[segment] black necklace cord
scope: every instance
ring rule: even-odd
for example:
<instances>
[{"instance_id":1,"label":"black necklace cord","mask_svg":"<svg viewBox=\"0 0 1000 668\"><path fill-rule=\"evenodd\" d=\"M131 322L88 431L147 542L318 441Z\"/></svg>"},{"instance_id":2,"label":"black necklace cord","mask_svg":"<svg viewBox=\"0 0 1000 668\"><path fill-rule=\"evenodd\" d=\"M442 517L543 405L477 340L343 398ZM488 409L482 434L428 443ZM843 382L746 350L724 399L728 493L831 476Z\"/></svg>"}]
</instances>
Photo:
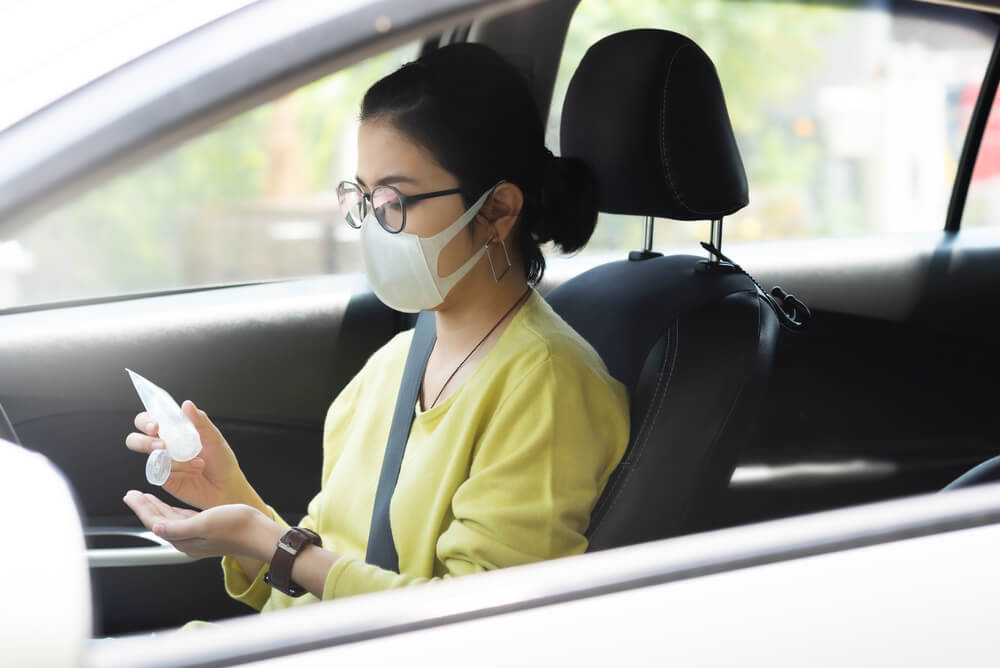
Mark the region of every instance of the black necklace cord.
<instances>
[{"instance_id":1,"label":"black necklace cord","mask_svg":"<svg viewBox=\"0 0 1000 668\"><path fill-rule=\"evenodd\" d=\"M531 289L530 284L514 303L480 340L455 368L448 377L437 394L433 402L426 410L429 410L435 406L443 393L445 389L460 369L482 345L486 340L499 326L530 293Z\"/></svg>"},{"instance_id":2,"label":"black necklace cord","mask_svg":"<svg viewBox=\"0 0 1000 668\"><path fill-rule=\"evenodd\" d=\"M748 272L725 255L711 243L705 242L700 242L701 246L707 251L730 265L734 271L744 274L753 282L762 298L770 305L782 326L791 331L800 331L808 325L812 317L811 312L807 306L800 300L777 285L768 294Z\"/></svg>"}]
</instances>

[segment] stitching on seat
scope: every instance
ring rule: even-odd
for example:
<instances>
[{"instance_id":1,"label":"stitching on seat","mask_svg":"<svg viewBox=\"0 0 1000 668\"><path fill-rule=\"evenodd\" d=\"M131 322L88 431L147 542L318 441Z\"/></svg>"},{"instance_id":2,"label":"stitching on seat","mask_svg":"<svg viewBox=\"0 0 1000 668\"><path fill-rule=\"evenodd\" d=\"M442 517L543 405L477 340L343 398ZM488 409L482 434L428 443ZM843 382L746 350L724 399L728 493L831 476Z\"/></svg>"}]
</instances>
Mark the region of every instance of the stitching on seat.
<instances>
[{"instance_id":1,"label":"stitching on seat","mask_svg":"<svg viewBox=\"0 0 1000 668\"><path fill-rule=\"evenodd\" d=\"M744 376L739 388L726 415L712 439L710 451L715 451L719 440L725 432L727 427L749 384L748 376ZM755 347L759 348L763 329L762 314L763 304L759 297L757 301L756 317L757 341ZM705 461L703 456L699 464L699 469L704 468ZM738 461L733 461L733 467L729 474L730 479ZM692 516L689 512L685 521L690 524ZM756 364L749 375L752 376L756 375ZM703 491L700 487L695 490L696 494L701 495Z\"/></svg>"},{"instance_id":2,"label":"stitching on seat","mask_svg":"<svg viewBox=\"0 0 1000 668\"><path fill-rule=\"evenodd\" d=\"M737 393L730 408L716 433L713 445L725 430L728 424L748 385L748 379L745 375ZM756 312L757 328L757 347L759 348L761 337L762 339L761 330L763 326L761 319L761 311L762 307L761 300L758 298ZM750 376L754 375L752 371Z\"/></svg>"},{"instance_id":3,"label":"stitching on seat","mask_svg":"<svg viewBox=\"0 0 1000 668\"><path fill-rule=\"evenodd\" d=\"M666 392L665 388L669 385L676 362L676 344L679 337L679 320L675 320L672 327L667 329L668 343L668 350L661 368L654 397L660 392L661 384L664 387L652 423L647 415L640 427L639 435L635 444L638 448L636 455L631 462L625 462L622 474L615 482L616 489L612 495L610 503L597 522L589 527L587 532L588 538L592 537L593 533L605 523L605 519L615 508L633 472L633 465L638 463L652 429L652 425L662 409ZM718 441L719 436L725 429L735 409L747 387L747 381L744 377L736 398L722 422L722 428L716 434L712 441L713 445ZM757 305L758 346L761 335L762 323L762 303L758 298ZM671 363L670 372L665 385L662 383L663 375L668 359ZM757 294L757 288L736 291L730 294ZM673 355L669 355L671 342L674 346ZM677 332L672 340L670 336L672 330ZM651 427L646 430L647 424Z\"/></svg>"},{"instance_id":4,"label":"stitching on seat","mask_svg":"<svg viewBox=\"0 0 1000 668\"><path fill-rule=\"evenodd\" d=\"M616 506L622 493L628 485L634 471L633 465L640 461L653 426L661 411L666 390L671 380L676 361L676 342L679 325L676 319L672 327L667 330L667 349L657 382L654 398L659 397L659 401L655 412L651 419L648 413L640 428L640 437L636 444L638 448L631 462L627 463L628 469L623 476L617 490L612 499L611 504L600 519L599 526ZM669 361L670 368L664 381L664 372ZM671 331L676 333L671 337Z\"/></svg>"},{"instance_id":5,"label":"stitching on seat","mask_svg":"<svg viewBox=\"0 0 1000 668\"><path fill-rule=\"evenodd\" d=\"M671 177L671 169L669 163L665 130L668 104L668 85L674 63L681 52L693 46L687 44L675 51L668 66L663 87L663 101L660 111L660 122L659 127L661 162L663 163L663 170L664 176L679 203L691 212L712 217L718 215L718 211L706 211L695 208L687 203Z\"/></svg>"},{"instance_id":6,"label":"stitching on seat","mask_svg":"<svg viewBox=\"0 0 1000 668\"><path fill-rule=\"evenodd\" d=\"M732 416L740 402L749 384L748 376L744 376L739 388L727 414L723 420L713 439L713 447L725 431ZM760 299L758 299L756 312L757 328L757 342L755 347L759 349L763 326L762 317L762 304ZM756 375L756 365L753 366L750 376Z\"/></svg>"},{"instance_id":7,"label":"stitching on seat","mask_svg":"<svg viewBox=\"0 0 1000 668\"><path fill-rule=\"evenodd\" d=\"M659 375L655 392L653 397L661 397L655 413L651 419L644 420L643 429L648 426L643 437L641 447L637 450L633 459L633 463L637 462L641 459L644 448L649 439L650 434L662 408L663 403L662 398L661 389L669 385L675 365L676 360L675 347L676 342L674 336L671 336L671 330L668 330L667 351L664 360L664 364ZM670 366L669 373L667 373L665 381L663 372L669 360ZM671 328L676 331L680 328L676 320Z\"/></svg>"},{"instance_id":8,"label":"stitching on seat","mask_svg":"<svg viewBox=\"0 0 1000 668\"><path fill-rule=\"evenodd\" d=\"M678 201L686 207L686 204L680 196L671 176L671 170L666 149L666 134L665 130L668 104L668 98L667 94L669 86L669 82L673 66L679 53L689 47L685 46L675 51L668 65L663 85L663 102L660 109L660 121L658 131L660 139L660 149L661 161L663 165L663 174L672 191L677 197Z\"/></svg>"}]
</instances>

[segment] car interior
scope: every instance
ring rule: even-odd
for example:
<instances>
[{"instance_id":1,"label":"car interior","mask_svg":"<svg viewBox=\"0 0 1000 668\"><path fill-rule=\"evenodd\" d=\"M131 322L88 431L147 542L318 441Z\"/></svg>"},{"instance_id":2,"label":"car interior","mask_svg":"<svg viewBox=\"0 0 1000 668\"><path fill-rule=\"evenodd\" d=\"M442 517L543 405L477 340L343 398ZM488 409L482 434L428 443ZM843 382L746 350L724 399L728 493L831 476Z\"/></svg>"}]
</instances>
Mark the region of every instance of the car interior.
<instances>
[{"instance_id":1,"label":"car interior","mask_svg":"<svg viewBox=\"0 0 1000 668\"><path fill-rule=\"evenodd\" d=\"M598 175L600 211L625 217L643 237L643 246L583 268L554 264L539 288L560 315L590 342L629 391L632 425L630 448L595 509L589 534L591 551L922 493L999 478L1000 466L989 464L962 480L961 475L1000 453L1000 414L995 410L999 374L1000 232L961 229L962 206L1000 75L1000 47L992 51L956 170L950 210L937 232L900 239L769 241L765 252L726 244L726 221L756 196L730 120L726 91L707 47L665 26L620 30L592 44L573 74L563 101L553 97L563 46L578 0L552 0L493 12L466 10L420 30L423 52L460 40L482 41L506 55L525 72L544 118L556 99L561 153L585 158ZM126 451L124 442L139 406L124 369L134 368L179 399L192 398L210 415L236 451L240 464L263 498L292 523L302 517L314 490L300 481L319 480L323 418L330 403L375 350L416 319L383 306L357 275L320 274L310 277L204 286L0 309L0 437L5 410L25 447L44 453L66 476L77 495L90 549L154 550L121 498L125 490L157 491L145 482L145 458ZM160 556L91 564L96 637L177 627L191 619L216 620L254 612L226 597L217 560L164 559ZM889 9L944 23L974 20L998 36L993 15L899 0ZM680 253L654 247L656 232L696 224L707 231L705 252L695 243ZM299 87L343 65L343 60L294 79ZM269 99L265 83L245 95L244 107ZM367 49L384 51L402 40L390 32ZM167 149L149 142L135 149L147 156ZM190 120L195 135L209 125L204 116ZM237 112L227 106L214 121Z\"/></svg>"}]
</instances>

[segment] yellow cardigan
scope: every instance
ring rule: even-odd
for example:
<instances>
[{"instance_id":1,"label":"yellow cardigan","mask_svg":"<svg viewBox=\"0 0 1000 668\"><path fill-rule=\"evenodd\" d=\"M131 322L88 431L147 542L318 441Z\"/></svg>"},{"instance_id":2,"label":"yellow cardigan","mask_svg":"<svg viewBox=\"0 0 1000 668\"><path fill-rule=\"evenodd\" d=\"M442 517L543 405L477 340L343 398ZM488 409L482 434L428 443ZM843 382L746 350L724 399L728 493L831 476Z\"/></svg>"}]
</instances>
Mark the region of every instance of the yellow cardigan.
<instances>
[{"instance_id":1,"label":"yellow cardigan","mask_svg":"<svg viewBox=\"0 0 1000 668\"><path fill-rule=\"evenodd\" d=\"M625 387L611 377L594 349L554 312L534 290L496 344L459 388L431 410L416 413L390 510L390 522L399 559L399 575L364 562L375 493L397 393L412 331L399 334L376 353L329 407L324 426L322 484L300 525L320 533L325 547L342 555L327 574L322 599L332 599L584 552L590 512L626 447L630 427ZM221 560L228 594L262 612L318 601L311 593L295 599L273 590L263 581L266 565L250 580L232 557ZM275 521L286 523L271 509Z\"/></svg>"}]
</instances>

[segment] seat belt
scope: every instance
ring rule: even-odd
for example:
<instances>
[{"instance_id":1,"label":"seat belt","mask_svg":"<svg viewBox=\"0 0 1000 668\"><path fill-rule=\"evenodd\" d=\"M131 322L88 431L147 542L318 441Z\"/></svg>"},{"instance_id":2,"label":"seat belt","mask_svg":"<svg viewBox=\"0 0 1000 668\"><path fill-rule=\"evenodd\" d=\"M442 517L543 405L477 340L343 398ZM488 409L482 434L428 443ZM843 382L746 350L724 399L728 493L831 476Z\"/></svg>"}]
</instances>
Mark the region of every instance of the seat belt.
<instances>
[{"instance_id":1,"label":"seat belt","mask_svg":"<svg viewBox=\"0 0 1000 668\"><path fill-rule=\"evenodd\" d=\"M365 560L370 564L395 572L399 572L398 557L390 526L390 503L399 475L406 445L412 425L424 371L436 338L435 316L433 312L422 311L418 317L406 360L390 429L375 497Z\"/></svg>"}]
</instances>

